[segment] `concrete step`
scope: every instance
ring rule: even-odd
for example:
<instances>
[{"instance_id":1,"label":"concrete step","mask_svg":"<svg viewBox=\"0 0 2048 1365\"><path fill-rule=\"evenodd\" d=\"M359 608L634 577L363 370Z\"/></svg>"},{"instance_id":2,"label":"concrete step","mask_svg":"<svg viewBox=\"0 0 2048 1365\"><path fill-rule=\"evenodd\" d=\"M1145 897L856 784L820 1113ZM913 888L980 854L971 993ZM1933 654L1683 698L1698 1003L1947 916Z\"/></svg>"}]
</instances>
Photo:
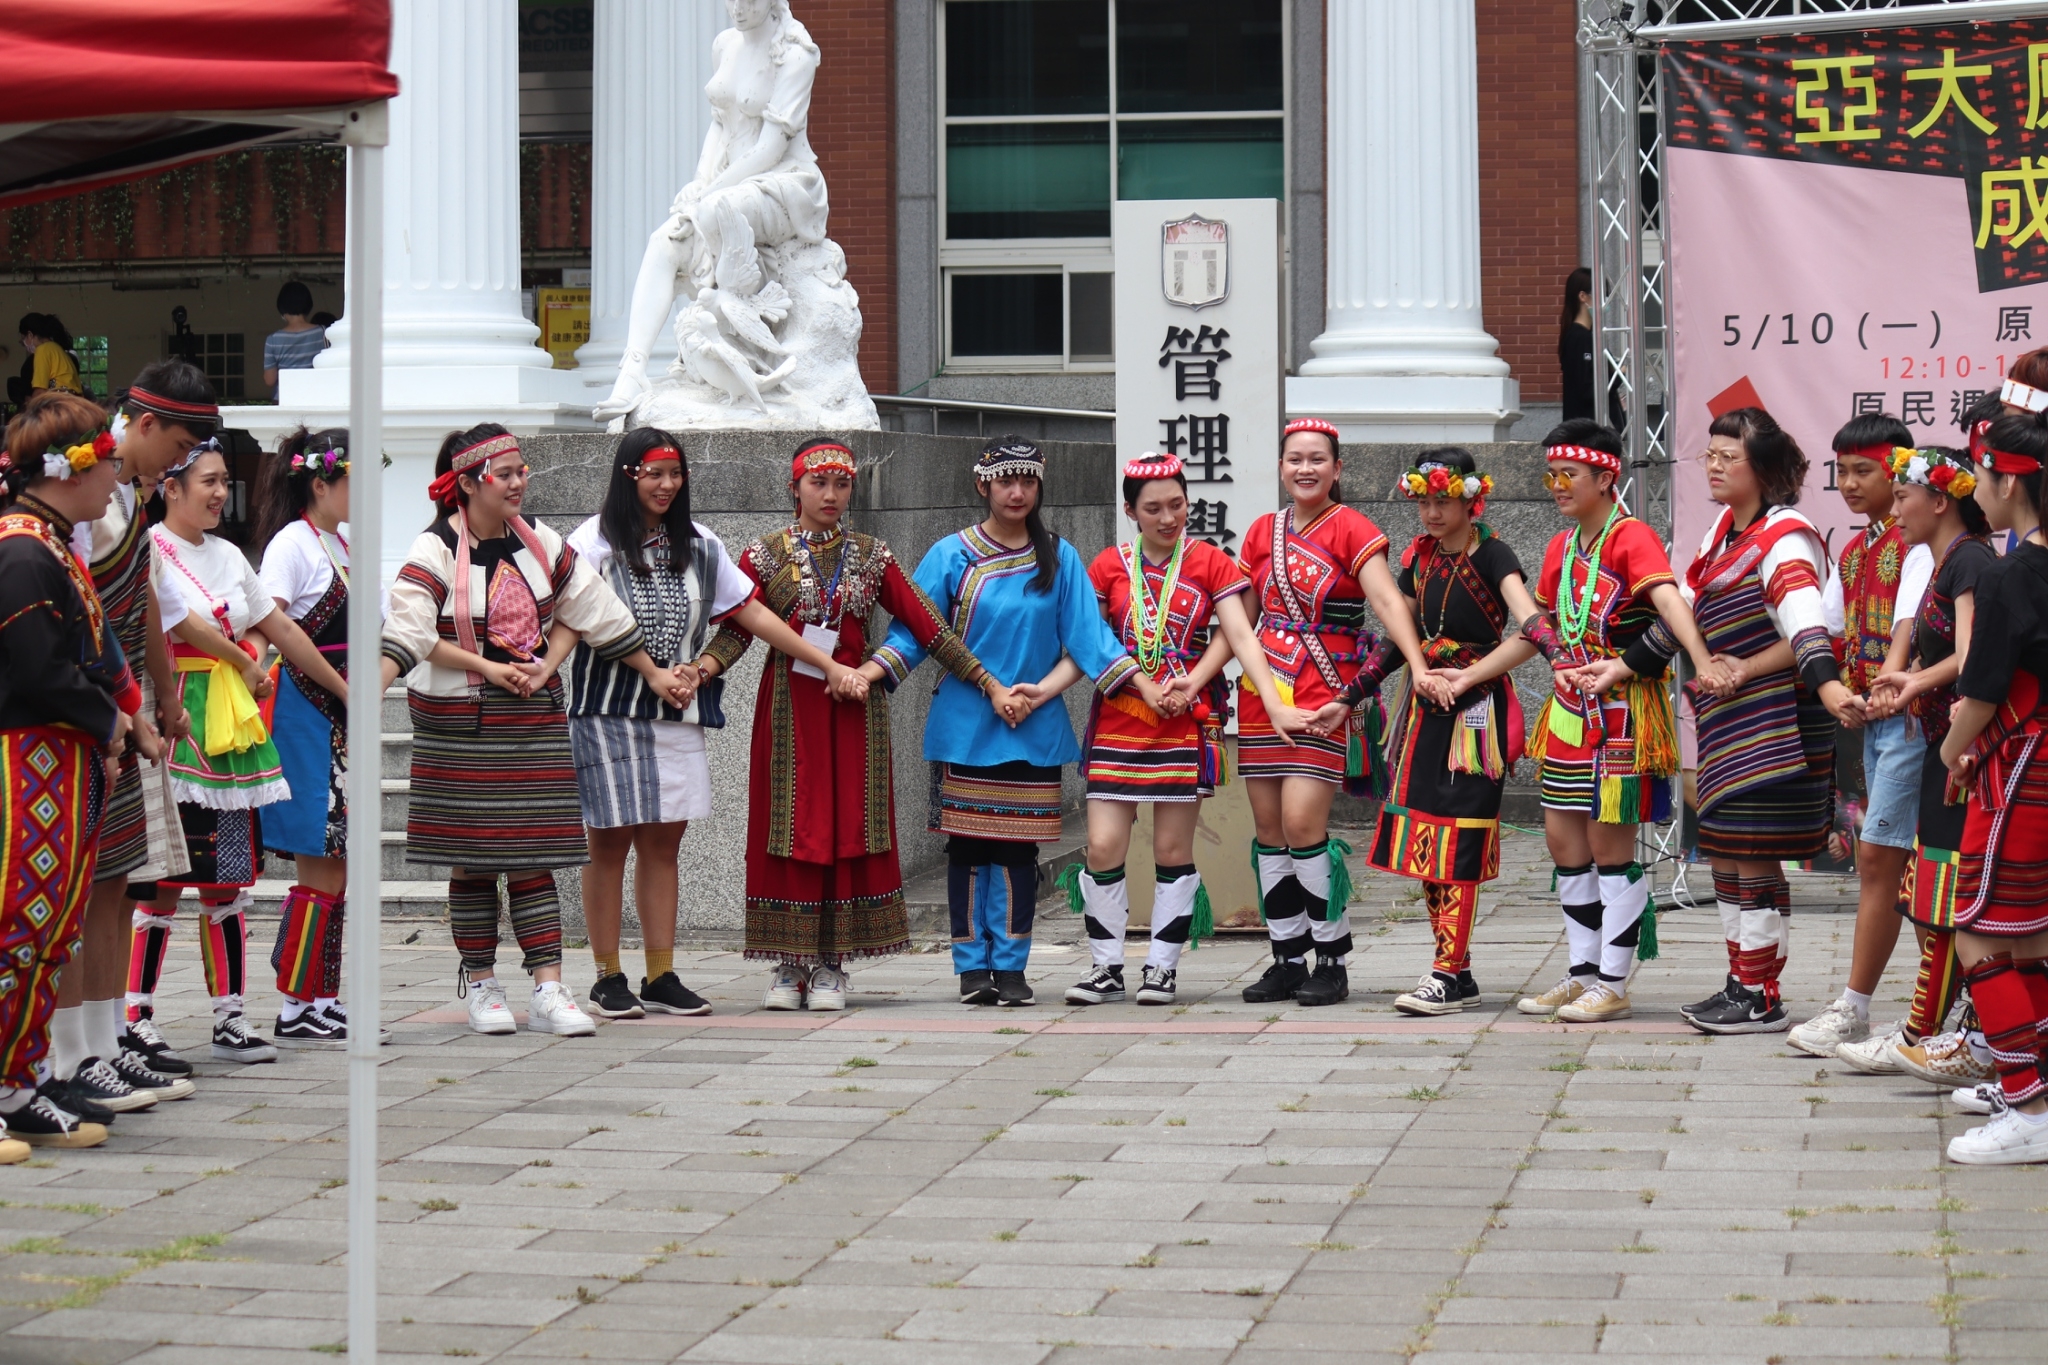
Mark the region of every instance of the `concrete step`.
<instances>
[{"instance_id":1,"label":"concrete step","mask_svg":"<svg viewBox=\"0 0 2048 1365\"><path fill-rule=\"evenodd\" d=\"M382 883L382 914L384 918L425 919L443 919L447 916L447 881L392 879L388 877ZM252 889L255 905L252 912L259 916L276 916L292 883L287 874L286 878L259 880ZM284 862L272 865L268 870L274 874L283 869L288 873L291 864Z\"/></svg>"},{"instance_id":2,"label":"concrete step","mask_svg":"<svg viewBox=\"0 0 2048 1365\"><path fill-rule=\"evenodd\" d=\"M399 733L409 734L411 729L405 688L402 682L383 693L381 724L386 734Z\"/></svg>"},{"instance_id":3,"label":"concrete step","mask_svg":"<svg viewBox=\"0 0 2048 1365\"><path fill-rule=\"evenodd\" d=\"M382 736L380 776L386 779L409 779L413 736L408 732L387 732Z\"/></svg>"}]
</instances>

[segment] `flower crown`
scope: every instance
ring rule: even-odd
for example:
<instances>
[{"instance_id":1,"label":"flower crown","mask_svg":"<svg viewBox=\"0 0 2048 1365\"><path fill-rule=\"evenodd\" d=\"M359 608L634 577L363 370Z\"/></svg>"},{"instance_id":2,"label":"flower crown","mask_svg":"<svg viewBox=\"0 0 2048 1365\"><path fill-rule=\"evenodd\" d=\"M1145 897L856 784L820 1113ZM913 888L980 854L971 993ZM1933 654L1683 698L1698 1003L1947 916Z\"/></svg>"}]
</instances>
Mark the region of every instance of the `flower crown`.
<instances>
[{"instance_id":1,"label":"flower crown","mask_svg":"<svg viewBox=\"0 0 2048 1365\"><path fill-rule=\"evenodd\" d=\"M85 440L67 445L61 443L50 446L43 455L43 475L49 478L70 478L80 474L98 463L115 449L117 443L110 432L102 430Z\"/></svg>"},{"instance_id":2,"label":"flower crown","mask_svg":"<svg viewBox=\"0 0 2048 1365\"><path fill-rule=\"evenodd\" d=\"M1958 499L1970 497L1977 485L1976 477L1967 467L1957 463L1937 451L1894 447L1886 458L1886 464L1896 482L1917 484L1943 495Z\"/></svg>"},{"instance_id":3,"label":"flower crown","mask_svg":"<svg viewBox=\"0 0 2048 1365\"><path fill-rule=\"evenodd\" d=\"M1412 499L1435 495L1444 495L1464 499L1475 499L1490 496L1495 486L1490 476L1482 473L1464 473L1437 462L1427 462L1406 471L1401 477L1400 484L1403 492Z\"/></svg>"},{"instance_id":4,"label":"flower crown","mask_svg":"<svg viewBox=\"0 0 2048 1365\"><path fill-rule=\"evenodd\" d=\"M334 482L347 475L350 465L347 448L343 446L336 446L319 450L303 451L292 456L290 466L292 475L306 474L326 482Z\"/></svg>"}]
</instances>

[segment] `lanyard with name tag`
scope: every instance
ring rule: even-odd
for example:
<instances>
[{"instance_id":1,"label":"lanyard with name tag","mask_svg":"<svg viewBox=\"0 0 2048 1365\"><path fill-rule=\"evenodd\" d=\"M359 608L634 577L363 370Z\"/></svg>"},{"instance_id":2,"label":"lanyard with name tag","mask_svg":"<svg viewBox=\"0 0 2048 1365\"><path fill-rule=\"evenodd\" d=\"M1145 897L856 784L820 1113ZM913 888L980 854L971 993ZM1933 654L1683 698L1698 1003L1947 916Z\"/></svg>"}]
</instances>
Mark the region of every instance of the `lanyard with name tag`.
<instances>
[{"instance_id":1,"label":"lanyard with name tag","mask_svg":"<svg viewBox=\"0 0 2048 1365\"><path fill-rule=\"evenodd\" d=\"M838 645L840 632L838 627L806 623L801 630L802 638L829 656L833 654ZM791 672L823 680L825 674L820 668L801 660L791 660Z\"/></svg>"}]
</instances>

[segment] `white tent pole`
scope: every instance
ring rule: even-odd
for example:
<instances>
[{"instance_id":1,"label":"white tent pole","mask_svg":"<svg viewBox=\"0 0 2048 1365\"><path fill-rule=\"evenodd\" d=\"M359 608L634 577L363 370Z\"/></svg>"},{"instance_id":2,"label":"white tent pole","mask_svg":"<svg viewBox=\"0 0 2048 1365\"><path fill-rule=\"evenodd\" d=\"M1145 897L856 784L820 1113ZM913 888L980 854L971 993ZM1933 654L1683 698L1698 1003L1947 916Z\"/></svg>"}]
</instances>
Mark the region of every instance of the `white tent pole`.
<instances>
[{"instance_id":1,"label":"white tent pole","mask_svg":"<svg viewBox=\"0 0 2048 1365\"><path fill-rule=\"evenodd\" d=\"M348 1040L348 1320L346 1337L351 1365L374 1365L377 1360L377 1292L378 1062L380 1011L382 693L380 688L382 493L382 356L384 148L388 140L387 106L382 102L352 113L342 140L348 147L347 222L348 318L352 350L349 383L349 420L352 583L348 607L348 812L347 927L351 1023Z\"/></svg>"}]
</instances>

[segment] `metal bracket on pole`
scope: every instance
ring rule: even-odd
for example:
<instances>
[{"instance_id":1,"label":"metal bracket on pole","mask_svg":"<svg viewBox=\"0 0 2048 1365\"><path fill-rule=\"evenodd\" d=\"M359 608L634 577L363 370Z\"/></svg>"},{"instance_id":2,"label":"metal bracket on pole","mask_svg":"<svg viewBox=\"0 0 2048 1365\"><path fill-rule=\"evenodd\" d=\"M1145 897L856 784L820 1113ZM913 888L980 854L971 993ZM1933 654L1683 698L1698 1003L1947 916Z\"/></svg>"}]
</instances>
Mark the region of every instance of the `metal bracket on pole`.
<instances>
[{"instance_id":1,"label":"metal bracket on pole","mask_svg":"<svg viewBox=\"0 0 2048 1365\"><path fill-rule=\"evenodd\" d=\"M349 147L347 172L348 320L350 329L349 422L351 518L348 672L349 684L346 793L348 808L347 928L349 1002L352 1008L348 1040L348 1348L351 1365L375 1365L377 1358L377 1295L378 1061L380 1021L382 691L381 687L382 357L384 150L389 135L385 103L350 111L342 141Z\"/></svg>"}]
</instances>

